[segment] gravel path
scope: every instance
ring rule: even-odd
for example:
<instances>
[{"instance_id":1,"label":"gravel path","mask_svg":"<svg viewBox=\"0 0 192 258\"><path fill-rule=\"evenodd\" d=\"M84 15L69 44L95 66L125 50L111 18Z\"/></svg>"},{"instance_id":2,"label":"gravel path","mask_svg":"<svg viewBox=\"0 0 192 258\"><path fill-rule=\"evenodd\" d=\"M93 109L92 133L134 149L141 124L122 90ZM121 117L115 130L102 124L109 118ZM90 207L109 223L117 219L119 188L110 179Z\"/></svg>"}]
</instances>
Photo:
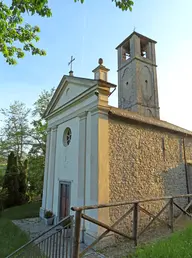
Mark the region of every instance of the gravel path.
<instances>
[{"instance_id":1,"label":"gravel path","mask_svg":"<svg viewBox=\"0 0 192 258\"><path fill-rule=\"evenodd\" d=\"M29 218L27 219L17 220L13 220L13 223L19 227L22 230L27 233L30 237L30 239L33 239L42 233L50 228L50 226L45 225L44 221L42 219L38 218Z\"/></svg>"}]
</instances>

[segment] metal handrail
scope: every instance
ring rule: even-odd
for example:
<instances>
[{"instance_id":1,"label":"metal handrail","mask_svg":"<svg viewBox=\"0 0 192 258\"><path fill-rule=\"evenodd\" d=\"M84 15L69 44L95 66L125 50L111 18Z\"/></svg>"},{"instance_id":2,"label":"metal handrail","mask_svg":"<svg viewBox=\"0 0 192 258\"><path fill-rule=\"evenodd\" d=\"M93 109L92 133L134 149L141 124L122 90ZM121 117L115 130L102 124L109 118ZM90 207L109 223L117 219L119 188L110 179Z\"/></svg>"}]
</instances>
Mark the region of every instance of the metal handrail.
<instances>
[{"instance_id":1,"label":"metal handrail","mask_svg":"<svg viewBox=\"0 0 192 258\"><path fill-rule=\"evenodd\" d=\"M71 219L74 217L70 215L66 217L60 221L58 221L60 222L50 228L46 231L45 231L36 237L25 244L12 253L5 258L9 258L16 254L23 249L27 247L31 244L33 243L46 234L57 227L61 224L69 219ZM71 223L69 223L65 226L67 226Z\"/></svg>"}]
</instances>

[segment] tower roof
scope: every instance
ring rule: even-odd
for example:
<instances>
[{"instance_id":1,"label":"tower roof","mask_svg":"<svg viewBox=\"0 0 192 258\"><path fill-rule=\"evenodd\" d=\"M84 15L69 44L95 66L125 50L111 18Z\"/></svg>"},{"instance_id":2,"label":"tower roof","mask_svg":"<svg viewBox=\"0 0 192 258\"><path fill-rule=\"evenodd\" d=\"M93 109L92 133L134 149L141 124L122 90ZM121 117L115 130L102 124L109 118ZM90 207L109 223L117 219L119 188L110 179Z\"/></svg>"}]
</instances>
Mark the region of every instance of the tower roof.
<instances>
[{"instance_id":1,"label":"tower roof","mask_svg":"<svg viewBox=\"0 0 192 258\"><path fill-rule=\"evenodd\" d=\"M157 42L141 34L134 31L134 32L129 35L125 40L122 40L124 41L120 43L116 48L117 50L120 46L124 45L124 43L128 40L135 34L136 35L144 41L145 41L145 40L150 42L157 43Z\"/></svg>"}]
</instances>

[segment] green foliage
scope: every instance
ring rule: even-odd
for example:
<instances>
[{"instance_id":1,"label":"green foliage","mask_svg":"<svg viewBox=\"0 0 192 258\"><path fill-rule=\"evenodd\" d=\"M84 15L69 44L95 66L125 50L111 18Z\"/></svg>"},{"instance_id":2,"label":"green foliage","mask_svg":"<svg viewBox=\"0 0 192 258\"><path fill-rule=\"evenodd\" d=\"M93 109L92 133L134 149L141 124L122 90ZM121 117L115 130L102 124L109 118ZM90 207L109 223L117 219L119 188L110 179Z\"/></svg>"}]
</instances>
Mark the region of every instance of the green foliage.
<instances>
[{"instance_id":1,"label":"green foliage","mask_svg":"<svg viewBox=\"0 0 192 258\"><path fill-rule=\"evenodd\" d=\"M24 23L24 13L27 13L29 15L34 15L36 14L43 17L51 17L51 11L48 7L48 0L33 1L23 0L24 1L18 0L12 0L10 5L5 4L3 1L0 1L0 51L3 55L7 63L12 65L17 63L16 58L23 58L26 52L30 52L34 55L46 55L45 51L35 47L34 42L40 41L38 35L36 34L40 32L40 28L37 26L31 26L30 24Z\"/></svg>"},{"instance_id":2,"label":"green foliage","mask_svg":"<svg viewBox=\"0 0 192 258\"><path fill-rule=\"evenodd\" d=\"M34 104L33 113L28 109L25 104L20 102L16 101L7 109L1 109L0 111L4 117L3 124L1 129L0 148L0 157L2 157L0 160L2 163L7 158L9 153L13 151L18 160L17 161L16 169L15 174L6 174L6 181L8 177L12 183L16 189L18 185L18 191L20 194L20 199L23 199L23 203L27 196L27 192L29 189L30 197L33 197L42 194L43 186L43 179L45 160L46 145L47 127L47 122L43 118L44 113L47 107L49 102L53 95L54 89L49 90L51 91L44 91L40 94L38 99ZM30 127L29 121L30 115L31 113L34 119L32 122ZM28 163L30 165L26 169L25 159L28 158ZM28 188L26 187L29 182L30 187ZM9 166L6 171L9 171ZM1 173L0 174L0 182L1 180ZM3 164L2 171L4 168ZM0 171L1 172L1 166Z\"/></svg>"},{"instance_id":3,"label":"green foliage","mask_svg":"<svg viewBox=\"0 0 192 258\"><path fill-rule=\"evenodd\" d=\"M35 195L40 195L42 194L43 186L43 181L45 162L46 143L47 129L47 123L43 118L44 113L47 108L49 102L52 97L54 92L54 88L53 88L49 91L44 90L39 96L38 100L34 103L34 109L32 113L34 119L32 123L31 138L32 136L33 142L33 143L28 155L29 162L28 179L30 185L29 189L31 197Z\"/></svg>"},{"instance_id":4,"label":"green foliage","mask_svg":"<svg viewBox=\"0 0 192 258\"><path fill-rule=\"evenodd\" d=\"M27 202L28 201L27 190L27 180L26 176L27 172L27 163L25 160L24 166L20 161L20 165L18 165L18 161L17 156L14 155L14 151L13 153L12 151L8 157L7 168L4 178L3 189L7 190L7 197L5 201L4 202L5 207L9 207L22 204Z\"/></svg>"},{"instance_id":5,"label":"green foliage","mask_svg":"<svg viewBox=\"0 0 192 258\"><path fill-rule=\"evenodd\" d=\"M4 175L4 170L3 172L0 168L0 215L1 213L1 212L4 208L4 203L7 197L7 190L3 189Z\"/></svg>"},{"instance_id":6,"label":"green foliage","mask_svg":"<svg viewBox=\"0 0 192 258\"><path fill-rule=\"evenodd\" d=\"M116 0L112 0L113 3L114 1L117 7L118 7L123 11L128 11L126 10L132 11L132 7L134 4L135 3L131 0L119 0L121 1Z\"/></svg>"},{"instance_id":7,"label":"green foliage","mask_svg":"<svg viewBox=\"0 0 192 258\"><path fill-rule=\"evenodd\" d=\"M52 97L54 92L54 88L53 88L49 91L45 90L41 92L38 99L34 104L34 109L32 113L33 117L35 117L35 118L32 123L33 128L31 134L33 138L33 142L34 141L31 149L30 152L32 154L37 153L35 154L44 155L45 157L46 145L47 126L47 122L43 119L43 116Z\"/></svg>"},{"instance_id":8,"label":"green foliage","mask_svg":"<svg viewBox=\"0 0 192 258\"><path fill-rule=\"evenodd\" d=\"M41 195L43 190L43 186L44 170L45 157L44 156L34 155L29 155L29 162L28 177L29 189L29 193L32 198L35 196Z\"/></svg>"},{"instance_id":9,"label":"green foliage","mask_svg":"<svg viewBox=\"0 0 192 258\"><path fill-rule=\"evenodd\" d=\"M1 187L3 186L3 183L4 173L2 169L0 169L0 189L1 191Z\"/></svg>"},{"instance_id":10,"label":"green foliage","mask_svg":"<svg viewBox=\"0 0 192 258\"><path fill-rule=\"evenodd\" d=\"M46 90L43 90L39 96L37 100L34 104L34 108L33 113L32 111L33 116L38 116L39 118L43 118L44 114L51 99L55 90L54 88L51 88L50 91Z\"/></svg>"},{"instance_id":11,"label":"green foliage","mask_svg":"<svg viewBox=\"0 0 192 258\"><path fill-rule=\"evenodd\" d=\"M38 55L42 56L46 55L45 50L40 49L34 45L39 41L38 33L40 32L40 28L37 26L33 26L25 22L24 15L27 14L31 16L37 15L43 17L51 17L51 10L48 6L48 0L31 0L33 1L25 0L12 0L10 4L7 4L0 0L0 51L4 57L7 63L11 65L17 64L17 59L23 58L26 52L29 52L33 55ZM131 0L111 0L118 7L123 11L128 10L132 11L133 1ZM84 0L74 0L74 2L81 1L79 2L84 3Z\"/></svg>"},{"instance_id":12,"label":"green foliage","mask_svg":"<svg viewBox=\"0 0 192 258\"><path fill-rule=\"evenodd\" d=\"M191 224L183 231L174 233L169 237L165 239L146 246L137 250L136 253L131 256L127 256L130 257L136 257L141 258L139 257L146 258L175 258L188 258L192 257L192 240L191 242L192 236L192 226Z\"/></svg>"},{"instance_id":13,"label":"green foliage","mask_svg":"<svg viewBox=\"0 0 192 258\"><path fill-rule=\"evenodd\" d=\"M132 11L132 7L134 4L135 3L131 0L110 0L115 3L116 7L119 7L122 11L126 11L128 10ZM73 0L76 2L80 1L82 4L83 4L85 0Z\"/></svg>"},{"instance_id":14,"label":"green foliage","mask_svg":"<svg viewBox=\"0 0 192 258\"><path fill-rule=\"evenodd\" d=\"M0 109L0 113L4 116L3 123L1 130L0 149L0 155L7 158L8 154L12 151L15 153L19 160L19 161L24 159L26 155L26 149L29 145L31 142L31 131L29 125L29 121L30 109L28 109L24 103L17 101L13 101L15 102L8 107L10 108Z\"/></svg>"},{"instance_id":15,"label":"green foliage","mask_svg":"<svg viewBox=\"0 0 192 258\"><path fill-rule=\"evenodd\" d=\"M7 189L8 195L8 196L5 202L5 206L8 207L9 207L20 204L19 203L19 180L18 175L19 177L17 162L17 158L15 157L13 152L12 151L8 157L7 168L4 178L4 182L3 187L5 189Z\"/></svg>"},{"instance_id":16,"label":"green foliage","mask_svg":"<svg viewBox=\"0 0 192 258\"><path fill-rule=\"evenodd\" d=\"M19 203L21 204L25 203L29 201L29 197L27 193L28 187L27 176L28 164L28 160L26 159L23 163L23 164L21 163L19 167L19 187L20 199Z\"/></svg>"},{"instance_id":17,"label":"green foliage","mask_svg":"<svg viewBox=\"0 0 192 258\"><path fill-rule=\"evenodd\" d=\"M8 194L7 189L5 189L1 188L0 191L0 216L1 214L1 213L4 209L4 204L7 198L8 198Z\"/></svg>"},{"instance_id":18,"label":"green foliage","mask_svg":"<svg viewBox=\"0 0 192 258\"><path fill-rule=\"evenodd\" d=\"M53 216L53 212L51 211L46 211L44 216L46 219L54 217Z\"/></svg>"},{"instance_id":19,"label":"green foliage","mask_svg":"<svg viewBox=\"0 0 192 258\"><path fill-rule=\"evenodd\" d=\"M29 240L28 236L15 225L10 221L12 220L16 220L35 217L38 217L39 211L41 204L40 202L34 202L36 203L31 203L18 206L7 209L2 212L2 217L0 217L0 257L6 257L10 254L29 241ZM40 257L38 248L34 253L34 257Z\"/></svg>"}]
</instances>

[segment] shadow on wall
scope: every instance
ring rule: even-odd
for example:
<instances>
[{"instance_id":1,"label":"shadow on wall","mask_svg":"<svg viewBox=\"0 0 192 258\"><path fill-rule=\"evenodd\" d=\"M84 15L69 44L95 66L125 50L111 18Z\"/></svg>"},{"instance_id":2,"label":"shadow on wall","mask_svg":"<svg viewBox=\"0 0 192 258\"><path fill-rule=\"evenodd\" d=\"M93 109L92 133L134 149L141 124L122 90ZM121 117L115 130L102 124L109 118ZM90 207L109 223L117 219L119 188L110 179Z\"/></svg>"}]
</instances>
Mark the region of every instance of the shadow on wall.
<instances>
[{"instance_id":1,"label":"shadow on wall","mask_svg":"<svg viewBox=\"0 0 192 258\"><path fill-rule=\"evenodd\" d=\"M187 182L185 164L181 164L176 167L168 170L161 173L162 179L162 181L164 185L164 192L165 196L169 196L182 195L188 194L187 189ZM185 207L187 205L188 201L188 199L186 198L180 198L175 202L178 203L181 207ZM175 207L174 214L177 215L180 213L180 210Z\"/></svg>"},{"instance_id":2,"label":"shadow on wall","mask_svg":"<svg viewBox=\"0 0 192 258\"><path fill-rule=\"evenodd\" d=\"M170 196L183 195L187 194L187 185L186 176L185 165L186 164L182 163L177 166L166 171L155 172L156 176L157 176L153 183L154 195L152 196L148 196L137 198L131 198L130 201L138 199L138 200L155 198L160 196L155 195L155 188L159 186L159 182L162 186L163 192L163 196ZM164 206L167 202L167 200L159 200L157 201L153 201L141 203L140 204L141 207L155 216ZM127 205L109 208L110 218L111 225L126 213L132 206L132 204ZM128 232L132 235L133 223L133 214L131 213L127 216L118 224L117 229L123 232ZM138 227L140 231L142 229L151 221L151 217L142 212L142 209L139 214L139 223ZM188 198L179 198L174 201L183 208L187 206L188 202ZM162 213L159 218L165 221L169 219L169 208L167 207ZM174 208L174 216L177 217L181 212L175 205ZM157 220L152 226L152 228L156 228L157 224ZM157 179L157 184L155 187L155 182Z\"/></svg>"}]
</instances>

